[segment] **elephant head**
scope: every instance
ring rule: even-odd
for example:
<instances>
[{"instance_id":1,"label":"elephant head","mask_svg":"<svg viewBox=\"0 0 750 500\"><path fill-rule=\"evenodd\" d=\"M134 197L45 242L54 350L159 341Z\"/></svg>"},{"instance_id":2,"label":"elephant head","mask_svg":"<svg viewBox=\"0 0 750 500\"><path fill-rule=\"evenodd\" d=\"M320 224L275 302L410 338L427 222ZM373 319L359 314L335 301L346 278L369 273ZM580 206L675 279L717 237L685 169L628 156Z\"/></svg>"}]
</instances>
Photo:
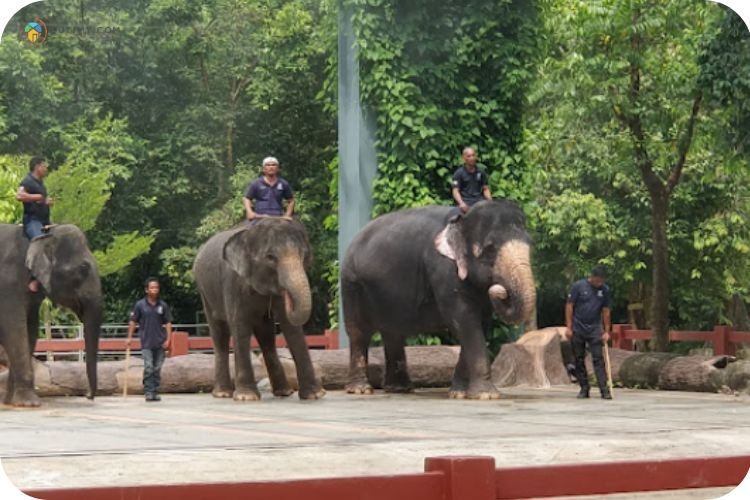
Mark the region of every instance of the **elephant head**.
<instances>
[{"instance_id":1,"label":"elephant head","mask_svg":"<svg viewBox=\"0 0 750 500\"><path fill-rule=\"evenodd\" d=\"M262 218L245 228L239 230L226 241L223 250L223 257L232 269L243 278L256 293L266 296L283 295L287 318L292 325L301 326L309 319L311 308L311 293L306 273L311 261L311 252L309 243L304 227L298 221L281 218Z\"/></svg>"},{"instance_id":2,"label":"elephant head","mask_svg":"<svg viewBox=\"0 0 750 500\"><path fill-rule=\"evenodd\" d=\"M72 310L84 324L84 329L87 375L89 383L88 399L94 399L97 387L97 361L98 347L103 315L103 307L101 285L98 270L95 259L88 247L86 237L80 229L73 225L59 225L51 228L48 236L31 242L27 253L26 264L31 273L42 285L44 293L56 304Z\"/></svg>"},{"instance_id":3,"label":"elephant head","mask_svg":"<svg viewBox=\"0 0 750 500\"><path fill-rule=\"evenodd\" d=\"M528 321L534 310L536 295L530 257L531 241L525 226L524 212L514 203L506 200L481 201L470 209L468 213L454 217L436 238L435 245L439 253L455 261L458 278L466 281L486 294L499 318L504 321L517 324Z\"/></svg>"}]
</instances>

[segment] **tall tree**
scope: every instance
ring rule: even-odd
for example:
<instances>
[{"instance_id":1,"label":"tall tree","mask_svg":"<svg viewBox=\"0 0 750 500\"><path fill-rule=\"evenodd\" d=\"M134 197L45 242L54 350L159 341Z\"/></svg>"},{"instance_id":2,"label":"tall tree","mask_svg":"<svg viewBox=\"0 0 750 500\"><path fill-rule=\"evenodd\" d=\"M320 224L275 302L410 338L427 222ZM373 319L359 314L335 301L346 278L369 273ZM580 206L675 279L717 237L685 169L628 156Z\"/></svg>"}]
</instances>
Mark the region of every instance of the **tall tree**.
<instances>
[{"instance_id":1,"label":"tall tree","mask_svg":"<svg viewBox=\"0 0 750 500\"><path fill-rule=\"evenodd\" d=\"M713 146L721 132L723 110L705 108L700 58L715 33L713 22L720 14L720 7L700 1L661 2L600 0L596 1L548 1L546 15L548 57L540 68L533 96L535 116L528 125L530 160L544 167L539 198L543 213L550 217L550 195L576 199L590 193L605 203L600 205L598 225L609 228L605 234L588 232L579 241L595 242L598 253L588 255L619 267L624 282L634 294L638 281L650 282L650 323L655 335L654 348L667 350L670 319L678 319L679 312L670 313L670 301L684 300L684 290L672 291L671 283L678 275L684 285L702 275L701 271L720 267L726 261L714 262L698 238L710 226L738 208L731 194L717 189L722 181L725 155ZM597 226L580 217L567 223L590 229ZM675 258L681 258L682 267L671 271ZM646 231L640 221L650 218L650 228ZM582 211L596 206L590 202ZM725 240L727 250L734 244Z\"/></svg>"}]
</instances>

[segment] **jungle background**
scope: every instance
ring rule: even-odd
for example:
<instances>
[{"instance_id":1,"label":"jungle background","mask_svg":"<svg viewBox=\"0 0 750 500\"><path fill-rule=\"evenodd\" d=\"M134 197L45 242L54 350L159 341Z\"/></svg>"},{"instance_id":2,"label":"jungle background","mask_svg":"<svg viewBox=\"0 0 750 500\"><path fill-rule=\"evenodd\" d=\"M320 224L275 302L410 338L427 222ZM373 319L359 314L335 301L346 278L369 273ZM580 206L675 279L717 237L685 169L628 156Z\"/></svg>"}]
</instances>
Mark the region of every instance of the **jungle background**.
<instances>
[{"instance_id":1,"label":"jungle background","mask_svg":"<svg viewBox=\"0 0 750 500\"><path fill-rule=\"evenodd\" d=\"M514 199L524 208L535 243L534 270L538 288L538 325L561 324L567 288L597 263L609 265L615 322L636 322L656 332L655 349L667 349L666 328L710 329L718 322L749 330L746 302L750 299L750 167L750 34L739 16L723 6L701 0L648 1L644 0L341 0L354 7L363 106L377 124L378 177L375 183L373 216L405 207L450 203L450 180L464 146L474 146L488 171L493 195ZM315 308L307 329L318 332L337 325L337 53L338 6L335 0L49 0L23 8L7 26L0 44L0 222L19 223L22 206L13 197L32 155L44 155L52 169L46 185L54 198L53 221L76 223L85 230L100 265L106 297L106 321L122 324L147 275L158 275L178 322L200 322L200 302L189 273L197 249L209 236L242 220L242 194L266 155L279 157L283 175L296 191L298 215L307 227L315 253L310 276ZM37 17L45 22L49 32L44 44L32 44L24 27ZM518 331L498 323L489 342L494 350Z\"/></svg>"}]
</instances>

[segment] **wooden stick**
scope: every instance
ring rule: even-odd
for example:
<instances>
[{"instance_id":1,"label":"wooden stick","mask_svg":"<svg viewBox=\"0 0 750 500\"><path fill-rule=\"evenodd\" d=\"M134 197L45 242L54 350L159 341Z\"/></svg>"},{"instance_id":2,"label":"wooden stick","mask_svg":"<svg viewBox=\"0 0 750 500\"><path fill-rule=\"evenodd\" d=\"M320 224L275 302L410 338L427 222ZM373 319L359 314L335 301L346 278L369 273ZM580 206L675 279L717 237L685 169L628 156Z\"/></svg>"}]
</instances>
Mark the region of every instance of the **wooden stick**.
<instances>
[{"instance_id":1,"label":"wooden stick","mask_svg":"<svg viewBox=\"0 0 750 500\"><path fill-rule=\"evenodd\" d=\"M605 361L607 380L607 384L610 391L610 394L614 400L613 380L612 377L610 357L608 347L608 343L604 341L604 347Z\"/></svg>"},{"instance_id":2,"label":"wooden stick","mask_svg":"<svg viewBox=\"0 0 750 500\"><path fill-rule=\"evenodd\" d=\"M123 398L127 398L128 392L129 366L130 360L130 354L131 350L129 345L126 348L125 369L123 389Z\"/></svg>"}]
</instances>

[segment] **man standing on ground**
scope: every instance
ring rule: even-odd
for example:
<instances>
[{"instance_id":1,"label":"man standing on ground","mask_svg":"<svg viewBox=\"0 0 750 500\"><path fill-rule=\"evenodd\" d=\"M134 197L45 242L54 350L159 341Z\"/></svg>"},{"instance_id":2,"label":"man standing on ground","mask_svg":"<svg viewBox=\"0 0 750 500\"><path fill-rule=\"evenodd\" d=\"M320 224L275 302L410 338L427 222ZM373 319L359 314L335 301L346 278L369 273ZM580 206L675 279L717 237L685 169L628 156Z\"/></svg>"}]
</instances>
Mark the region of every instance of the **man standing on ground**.
<instances>
[{"instance_id":1,"label":"man standing on ground","mask_svg":"<svg viewBox=\"0 0 750 500\"><path fill-rule=\"evenodd\" d=\"M15 198L23 204L23 227L24 233L29 240L33 241L46 235L45 228L50 225L50 207L54 204L54 200L48 196L46 188L43 183L43 179L48 175L48 167L45 160L40 157L33 157L29 163L29 172L21 182ZM29 290L34 293L39 291L40 284L35 278L29 282Z\"/></svg>"},{"instance_id":2,"label":"man standing on ground","mask_svg":"<svg viewBox=\"0 0 750 500\"><path fill-rule=\"evenodd\" d=\"M454 174L452 184L452 196L462 213L466 213L472 205L484 198L490 201L492 198L488 184L488 177L481 164L477 164L477 156L476 151L472 148L468 147L463 150L462 155L464 164L457 169Z\"/></svg>"},{"instance_id":3,"label":"man standing on ground","mask_svg":"<svg viewBox=\"0 0 750 500\"><path fill-rule=\"evenodd\" d=\"M263 174L248 185L243 200L247 220L251 221L259 217L280 216L290 217L293 215L295 203L291 187L287 181L279 176L279 161L273 157L268 157L263 160ZM286 208L283 207L283 200L286 200Z\"/></svg>"},{"instance_id":4,"label":"man standing on ground","mask_svg":"<svg viewBox=\"0 0 750 500\"><path fill-rule=\"evenodd\" d=\"M586 347L590 350L598 385L603 399L612 399L608 386L603 357L603 343L609 341L611 329L610 306L610 292L605 282L606 267L599 265L594 267L588 279L582 279L574 284L568 296L565 312L566 324L566 337L572 340L572 344L575 357L576 376L581 388L578 399L588 398L590 390L587 371L585 365Z\"/></svg>"},{"instance_id":5,"label":"man standing on ground","mask_svg":"<svg viewBox=\"0 0 750 500\"><path fill-rule=\"evenodd\" d=\"M131 344L133 334L137 326L140 339L144 366L143 382L145 399L149 402L161 400L159 393L161 380L160 373L166 353L170 346L172 337L172 315L169 306L159 298L160 286L158 279L154 278L148 278L145 284L146 297L136 302L130 314L127 343L128 349Z\"/></svg>"}]
</instances>

